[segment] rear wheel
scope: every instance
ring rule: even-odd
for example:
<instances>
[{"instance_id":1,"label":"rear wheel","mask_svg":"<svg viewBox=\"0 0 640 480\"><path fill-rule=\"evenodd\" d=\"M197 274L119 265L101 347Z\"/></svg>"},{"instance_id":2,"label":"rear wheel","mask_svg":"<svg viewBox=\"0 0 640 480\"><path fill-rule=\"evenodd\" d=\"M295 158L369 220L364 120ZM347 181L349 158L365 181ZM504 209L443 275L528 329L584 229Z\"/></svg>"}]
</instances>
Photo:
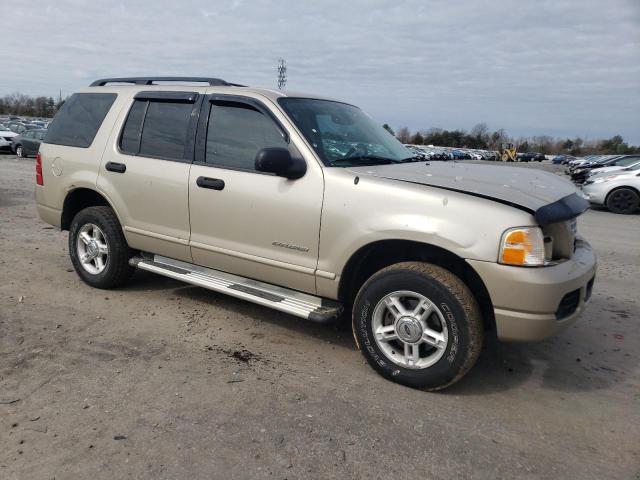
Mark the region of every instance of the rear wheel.
<instances>
[{"instance_id":1,"label":"rear wheel","mask_svg":"<svg viewBox=\"0 0 640 480\"><path fill-rule=\"evenodd\" d=\"M437 390L447 387L463 377L476 361L481 349L483 337L482 320L478 304L466 285L452 273L438 266L420 262L403 262L388 267L375 274L363 285L356 298L353 309L353 324L354 336L368 363L381 375L395 382L409 386Z\"/></svg>"},{"instance_id":2,"label":"rear wheel","mask_svg":"<svg viewBox=\"0 0 640 480\"><path fill-rule=\"evenodd\" d=\"M611 212L621 214L630 214L635 212L640 205L640 197L636 191L630 188L623 187L615 190L608 195L606 202L607 207Z\"/></svg>"},{"instance_id":3,"label":"rear wheel","mask_svg":"<svg viewBox=\"0 0 640 480\"><path fill-rule=\"evenodd\" d=\"M69 251L72 262L77 273L84 282L93 287L105 289L113 288L122 285L127 282L134 270L128 263L133 253L127 244L117 217L110 207L102 206L96 206L81 210L74 218L71 224L69 235Z\"/></svg>"}]
</instances>

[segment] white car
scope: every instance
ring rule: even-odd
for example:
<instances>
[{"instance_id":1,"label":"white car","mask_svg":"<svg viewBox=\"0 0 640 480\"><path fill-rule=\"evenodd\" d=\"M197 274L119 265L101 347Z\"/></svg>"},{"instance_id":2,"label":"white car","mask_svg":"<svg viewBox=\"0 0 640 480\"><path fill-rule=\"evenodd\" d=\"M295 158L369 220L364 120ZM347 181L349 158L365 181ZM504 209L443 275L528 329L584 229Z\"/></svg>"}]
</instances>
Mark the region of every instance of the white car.
<instances>
[{"instance_id":1,"label":"white car","mask_svg":"<svg viewBox=\"0 0 640 480\"><path fill-rule=\"evenodd\" d=\"M590 178L583 184L582 189L583 196L592 204L596 205L605 206L613 213L628 214L634 213L640 206L640 166L632 168L628 167L620 171L601 174Z\"/></svg>"},{"instance_id":2,"label":"white car","mask_svg":"<svg viewBox=\"0 0 640 480\"><path fill-rule=\"evenodd\" d=\"M0 130L0 150L11 150L12 140L18 134L7 129L3 127Z\"/></svg>"},{"instance_id":3,"label":"white car","mask_svg":"<svg viewBox=\"0 0 640 480\"><path fill-rule=\"evenodd\" d=\"M601 174L608 174L614 172L625 170L627 169L640 168L640 160L625 166L610 166L593 169L589 174L589 178L594 177Z\"/></svg>"}]
</instances>

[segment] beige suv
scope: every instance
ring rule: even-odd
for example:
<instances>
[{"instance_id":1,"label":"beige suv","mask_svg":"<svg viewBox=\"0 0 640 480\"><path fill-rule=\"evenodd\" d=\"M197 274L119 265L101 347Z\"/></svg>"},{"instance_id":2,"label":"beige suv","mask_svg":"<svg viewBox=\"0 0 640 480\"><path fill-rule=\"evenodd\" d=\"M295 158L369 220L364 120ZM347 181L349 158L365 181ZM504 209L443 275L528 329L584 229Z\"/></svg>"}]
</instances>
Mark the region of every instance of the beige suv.
<instances>
[{"instance_id":1,"label":"beige suv","mask_svg":"<svg viewBox=\"0 0 640 480\"><path fill-rule=\"evenodd\" d=\"M122 286L137 268L244 299L316 322L330 322L347 312L352 317L354 338L371 366L386 378L410 386L440 390L461 378L477 360L485 334L509 341L539 340L563 330L578 317L590 295L596 270L595 253L576 231L576 219L588 206L568 181L550 173L510 167L420 160L356 106L341 102L236 85L214 78L160 78L101 79L67 100L48 130L36 161L36 200L41 219L69 232L69 252L81 280L98 289Z\"/></svg>"}]
</instances>

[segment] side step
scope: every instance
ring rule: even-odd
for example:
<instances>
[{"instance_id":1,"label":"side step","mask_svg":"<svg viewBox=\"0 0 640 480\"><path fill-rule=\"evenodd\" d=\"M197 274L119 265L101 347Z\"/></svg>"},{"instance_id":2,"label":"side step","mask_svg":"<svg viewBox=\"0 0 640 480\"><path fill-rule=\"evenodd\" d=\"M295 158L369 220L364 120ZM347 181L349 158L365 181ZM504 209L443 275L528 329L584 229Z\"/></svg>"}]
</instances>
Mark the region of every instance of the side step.
<instances>
[{"instance_id":1,"label":"side step","mask_svg":"<svg viewBox=\"0 0 640 480\"><path fill-rule=\"evenodd\" d=\"M246 300L319 323L327 323L337 318L342 313L342 306L337 302L270 284L207 268L157 255L151 256L138 256L131 258L129 262L132 266L191 284Z\"/></svg>"}]
</instances>

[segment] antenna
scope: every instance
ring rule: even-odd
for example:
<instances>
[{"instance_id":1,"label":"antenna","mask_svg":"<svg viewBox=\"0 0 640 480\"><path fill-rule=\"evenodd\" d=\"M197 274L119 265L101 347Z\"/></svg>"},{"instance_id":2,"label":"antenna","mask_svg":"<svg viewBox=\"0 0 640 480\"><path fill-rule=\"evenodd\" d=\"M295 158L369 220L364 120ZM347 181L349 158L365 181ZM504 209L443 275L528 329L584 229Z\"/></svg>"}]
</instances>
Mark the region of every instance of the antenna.
<instances>
[{"instance_id":1,"label":"antenna","mask_svg":"<svg viewBox=\"0 0 640 480\"><path fill-rule=\"evenodd\" d=\"M278 61L277 72L278 70L278 80L277 84L279 90L282 90L286 84L287 80L287 68L285 60L283 58L279 58Z\"/></svg>"}]
</instances>

